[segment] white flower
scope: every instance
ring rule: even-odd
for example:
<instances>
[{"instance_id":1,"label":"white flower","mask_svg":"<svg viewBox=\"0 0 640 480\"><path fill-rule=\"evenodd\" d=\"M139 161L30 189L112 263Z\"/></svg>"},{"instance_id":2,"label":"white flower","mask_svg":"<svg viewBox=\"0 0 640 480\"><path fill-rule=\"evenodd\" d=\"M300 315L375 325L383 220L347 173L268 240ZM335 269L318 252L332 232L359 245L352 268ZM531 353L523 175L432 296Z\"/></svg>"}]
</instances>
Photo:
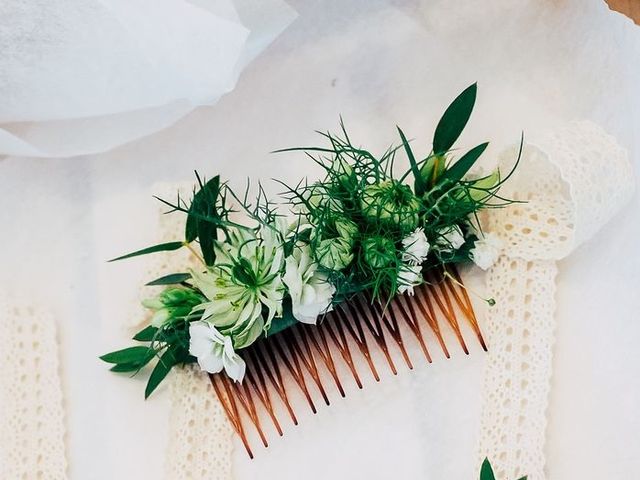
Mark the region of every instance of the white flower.
<instances>
[{"instance_id":1,"label":"white flower","mask_svg":"<svg viewBox=\"0 0 640 480\"><path fill-rule=\"evenodd\" d=\"M211 373L218 373L224 369L227 375L235 381L242 381L245 374L246 366L244 361L234 350L231 338L223 335L212 325L204 321L196 321L191 323L189 327L190 339L189 353L197 358L198 363L202 370Z\"/></svg>"},{"instance_id":2,"label":"white flower","mask_svg":"<svg viewBox=\"0 0 640 480\"><path fill-rule=\"evenodd\" d=\"M403 294L408 292L410 296L414 294L414 287L422 284L423 280L421 271L422 269L421 265L402 265L398 275L398 293Z\"/></svg>"},{"instance_id":3,"label":"white flower","mask_svg":"<svg viewBox=\"0 0 640 480\"><path fill-rule=\"evenodd\" d=\"M454 225L442 229L437 232L438 236L436 244L441 251L455 251L464 245L465 239L459 226L458 225Z\"/></svg>"},{"instance_id":4,"label":"white flower","mask_svg":"<svg viewBox=\"0 0 640 480\"><path fill-rule=\"evenodd\" d=\"M485 233L483 238L476 240L474 247L470 252L471 258L476 265L485 271L492 266L497 260L503 248L503 244L500 238L496 235L492 233Z\"/></svg>"},{"instance_id":5,"label":"white flower","mask_svg":"<svg viewBox=\"0 0 640 480\"><path fill-rule=\"evenodd\" d=\"M332 298L335 292L335 288L328 280L326 275L317 271L318 264L313 261L311 251L308 245L294 247L293 254L285 259L285 274L282 279L288 288L292 301L292 309L294 317L299 321L305 323L315 324L319 315L331 310Z\"/></svg>"},{"instance_id":6,"label":"white flower","mask_svg":"<svg viewBox=\"0 0 640 480\"><path fill-rule=\"evenodd\" d=\"M413 265L418 265L423 263L427 258L430 248L429 244L422 228L416 228L411 234L402 239L402 244L404 248L402 255L403 261Z\"/></svg>"},{"instance_id":7,"label":"white flower","mask_svg":"<svg viewBox=\"0 0 640 480\"><path fill-rule=\"evenodd\" d=\"M280 275L284 265L284 256L281 236L275 229L264 227L259 232L247 230L230 230L229 241L224 243L216 242L216 265L203 272L192 272L192 282L205 296L209 301L196 306L193 311L202 311L202 319L212 324L225 336L232 337L234 348L242 348L254 342L264 330L268 329L274 316L282 314L282 303L284 288ZM267 308L266 319L262 312L263 306Z\"/></svg>"}]
</instances>

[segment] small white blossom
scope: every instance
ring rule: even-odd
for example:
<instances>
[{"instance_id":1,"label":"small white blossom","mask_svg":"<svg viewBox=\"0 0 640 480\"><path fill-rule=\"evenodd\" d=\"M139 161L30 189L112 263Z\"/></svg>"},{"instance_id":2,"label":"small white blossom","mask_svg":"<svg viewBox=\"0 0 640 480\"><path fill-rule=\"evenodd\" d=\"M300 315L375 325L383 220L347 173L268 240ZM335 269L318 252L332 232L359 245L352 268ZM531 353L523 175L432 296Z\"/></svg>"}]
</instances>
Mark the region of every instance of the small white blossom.
<instances>
[{"instance_id":1,"label":"small white blossom","mask_svg":"<svg viewBox=\"0 0 640 480\"><path fill-rule=\"evenodd\" d=\"M336 289L328 280L326 275L317 271L318 265L313 260L309 245L295 247L292 255L285 259L285 273L282 280L288 288L292 301L292 309L294 317L299 321L304 323L315 324L319 315L331 310L331 302Z\"/></svg>"},{"instance_id":2,"label":"small white blossom","mask_svg":"<svg viewBox=\"0 0 640 480\"><path fill-rule=\"evenodd\" d=\"M416 228L414 232L402 239L402 244L404 248L402 255L403 261L413 265L420 265L425 261L428 255L430 248L429 244L422 228Z\"/></svg>"},{"instance_id":3,"label":"small white blossom","mask_svg":"<svg viewBox=\"0 0 640 480\"><path fill-rule=\"evenodd\" d=\"M398 276L398 293L403 294L408 292L410 296L414 294L414 287L422 284L423 280L421 271L422 269L421 265L403 265L400 269Z\"/></svg>"},{"instance_id":4,"label":"small white blossom","mask_svg":"<svg viewBox=\"0 0 640 480\"><path fill-rule=\"evenodd\" d=\"M457 224L437 231L438 237L436 244L440 251L455 251L464 245L465 239L459 226Z\"/></svg>"},{"instance_id":5,"label":"small white blossom","mask_svg":"<svg viewBox=\"0 0 640 480\"><path fill-rule=\"evenodd\" d=\"M492 233L485 233L483 238L476 240L474 247L470 252L471 258L476 265L485 271L492 266L497 260L501 253L503 246L502 240L496 235Z\"/></svg>"},{"instance_id":6,"label":"small white blossom","mask_svg":"<svg viewBox=\"0 0 640 480\"><path fill-rule=\"evenodd\" d=\"M190 339L189 353L196 357L201 369L210 373L218 373L224 369L227 375L235 381L242 381L245 374L246 366L244 361L234 350L231 338L223 335L212 325L204 321L196 321L191 323L189 327Z\"/></svg>"}]
</instances>

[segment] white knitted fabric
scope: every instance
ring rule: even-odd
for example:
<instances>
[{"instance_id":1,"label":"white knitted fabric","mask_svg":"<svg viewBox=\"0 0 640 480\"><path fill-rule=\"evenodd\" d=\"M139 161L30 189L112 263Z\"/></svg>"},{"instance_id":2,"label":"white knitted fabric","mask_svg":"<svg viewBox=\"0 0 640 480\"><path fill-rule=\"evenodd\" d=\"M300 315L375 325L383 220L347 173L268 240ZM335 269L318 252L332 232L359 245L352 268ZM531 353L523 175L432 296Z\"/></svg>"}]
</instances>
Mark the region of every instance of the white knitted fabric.
<instances>
[{"instance_id":1,"label":"white knitted fabric","mask_svg":"<svg viewBox=\"0 0 640 480\"><path fill-rule=\"evenodd\" d=\"M168 379L171 395L170 434L166 455L165 478L169 480L231 480L231 456L233 448L232 436L233 430L219 401L206 375L197 368L174 368ZM191 265L195 267L197 260L185 248L176 252L160 253L147 257L147 266L146 279L151 280L170 273L183 272ZM169 209L158 202L159 227L157 237L158 243L184 239L184 214L177 213L163 215ZM178 190L182 198L190 199L193 183L184 184L157 184L152 187L153 194L168 200L175 200ZM162 287L144 287L140 298L147 298L160 291ZM137 315L131 318L141 318Z\"/></svg>"},{"instance_id":2,"label":"white knitted fabric","mask_svg":"<svg viewBox=\"0 0 640 480\"><path fill-rule=\"evenodd\" d=\"M478 461L490 457L499 480L517 479L526 474L530 480L544 480L544 451L546 412L552 367L552 350L555 329L554 310L556 263L601 228L630 198L634 188L632 170L625 151L608 135L592 123L582 122L568 124L559 130L542 138L538 146L526 145L520 166L501 192L505 197L528 202L493 211L486 217L486 230L498 234L505 242L505 253L488 273L487 281L490 294L497 302L488 312L486 326L489 348L484 385L484 397ZM502 171L517 157L517 146L505 152L501 160Z\"/></svg>"},{"instance_id":3,"label":"white knitted fabric","mask_svg":"<svg viewBox=\"0 0 640 480\"><path fill-rule=\"evenodd\" d=\"M59 363L55 321L48 313L28 307L19 307L0 295L0 360L3 366L0 370L0 478L8 480L61 480L67 478L66 471L64 414L59 373Z\"/></svg>"}]
</instances>

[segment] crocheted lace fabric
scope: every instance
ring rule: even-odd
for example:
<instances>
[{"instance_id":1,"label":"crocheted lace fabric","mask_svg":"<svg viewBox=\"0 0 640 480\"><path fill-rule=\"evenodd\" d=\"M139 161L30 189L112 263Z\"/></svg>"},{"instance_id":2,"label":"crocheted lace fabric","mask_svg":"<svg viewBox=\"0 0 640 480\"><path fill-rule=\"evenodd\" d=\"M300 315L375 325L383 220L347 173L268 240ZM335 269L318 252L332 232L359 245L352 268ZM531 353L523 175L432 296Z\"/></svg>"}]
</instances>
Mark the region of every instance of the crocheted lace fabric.
<instances>
[{"instance_id":1,"label":"crocheted lace fabric","mask_svg":"<svg viewBox=\"0 0 640 480\"><path fill-rule=\"evenodd\" d=\"M232 434L233 430L207 376L197 368L175 368L168 378L171 398L170 431L169 443L167 449L165 471L167 480L231 480L231 456L233 448ZM196 265L197 260L185 249L181 251L147 257L146 279L157 278L171 272L185 271L185 265ZM184 217L179 214L165 215L166 208L158 204L158 232L157 237L159 242L174 241L184 237ZM173 199L179 190L182 198L189 198L193 184L188 184L158 184L153 187L153 194L165 199ZM145 286L144 294L145 298L157 293ZM131 318L140 318L139 314Z\"/></svg>"},{"instance_id":2,"label":"crocheted lace fabric","mask_svg":"<svg viewBox=\"0 0 640 480\"><path fill-rule=\"evenodd\" d=\"M480 437L479 460L490 456L499 479L515 479L527 474L530 480L544 480L544 453L546 413L552 368L552 350L555 329L554 310L556 263L601 228L630 198L634 188L632 170L625 151L608 135L593 123L575 122L543 137L537 145L525 145L520 166L500 194L509 198L528 202L513 204L506 208L492 211L486 218L486 230L498 234L505 243L505 253L488 273L487 282L490 294L497 302L488 312L486 326L489 348L484 384L484 398ZM517 156L517 146L505 152L501 160L501 170L505 171Z\"/></svg>"},{"instance_id":3,"label":"crocheted lace fabric","mask_svg":"<svg viewBox=\"0 0 640 480\"><path fill-rule=\"evenodd\" d=\"M11 303L0 295L0 357L3 367L0 371L0 476L4 479L18 480L35 479L60 480L66 478L65 433L61 385L58 371L59 365L55 321L50 315L30 307L24 308Z\"/></svg>"}]
</instances>

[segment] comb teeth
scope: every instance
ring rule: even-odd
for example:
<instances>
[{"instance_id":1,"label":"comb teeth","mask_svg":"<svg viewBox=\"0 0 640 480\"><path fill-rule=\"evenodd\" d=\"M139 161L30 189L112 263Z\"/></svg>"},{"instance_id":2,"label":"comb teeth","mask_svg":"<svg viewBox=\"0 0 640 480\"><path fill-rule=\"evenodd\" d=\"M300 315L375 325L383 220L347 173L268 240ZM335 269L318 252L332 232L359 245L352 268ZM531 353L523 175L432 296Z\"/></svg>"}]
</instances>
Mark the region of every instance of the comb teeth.
<instances>
[{"instance_id":1,"label":"comb teeth","mask_svg":"<svg viewBox=\"0 0 640 480\"><path fill-rule=\"evenodd\" d=\"M340 375L352 377L357 387L362 389L361 373L368 371L376 382L380 381L377 363L386 364L393 375L397 374L396 362L404 362L409 369L414 369L405 341L417 342L427 362L433 363L424 335L429 330L434 336L447 359L451 357L441 330L445 322L455 335L464 353L469 354L458 320L458 314L469 323L482 348L487 350L468 295L457 272L452 270L454 282L439 272L429 274L426 285L416 288L414 297L398 296L387 305L372 301L370 297L360 296L328 313L318 326L299 324L266 339L260 340L242 352L247 365L246 375L242 384L234 383L224 373L209 375L213 387L248 454L252 459L249 430L254 431L264 447L269 447L264 425L272 425L278 435L284 435L278 414L297 426L298 419L294 411L292 399L299 396L314 414L320 404L330 405L328 390L335 388L341 397L346 397Z\"/></svg>"}]
</instances>

